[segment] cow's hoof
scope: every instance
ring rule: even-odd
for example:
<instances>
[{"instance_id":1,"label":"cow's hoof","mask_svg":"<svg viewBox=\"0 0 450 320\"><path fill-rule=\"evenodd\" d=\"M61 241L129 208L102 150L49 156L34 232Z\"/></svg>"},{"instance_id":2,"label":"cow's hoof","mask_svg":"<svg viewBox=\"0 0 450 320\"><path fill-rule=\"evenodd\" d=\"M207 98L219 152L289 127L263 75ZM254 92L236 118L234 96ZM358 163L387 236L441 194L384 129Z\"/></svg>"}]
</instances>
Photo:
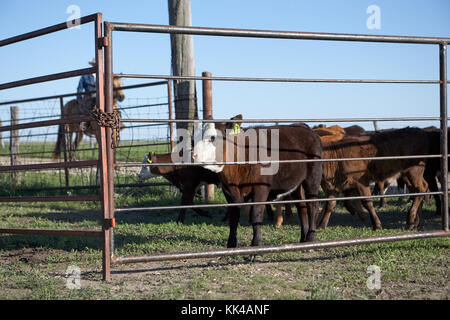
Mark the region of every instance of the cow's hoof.
<instances>
[{"instance_id":1,"label":"cow's hoof","mask_svg":"<svg viewBox=\"0 0 450 320\"><path fill-rule=\"evenodd\" d=\"M381 224L376 224L378 225L373 226L373 230L375 231L380 230L382 230L382 228Z\"/></svg>"},{"instance_id":2,"label":"cow's hoof","mask_svg":"<svg viewBox=\"0 0 450 320\"><path fill-rule=\"evenodd\" d=\"M227 248L236 248L237 246L237 239L228 239L227 246Z\"/></svg>"},{"instance_id":3,"label":"cow's hoof","mask_svg":"<svg viewBox=\"0 0 450 320\"><path fill-rule=\"evenodd\" d=\"M316 241L316 238L315 231L309 231L306 237L306 242L311 242Z\"/></svg>"}]
</instances>

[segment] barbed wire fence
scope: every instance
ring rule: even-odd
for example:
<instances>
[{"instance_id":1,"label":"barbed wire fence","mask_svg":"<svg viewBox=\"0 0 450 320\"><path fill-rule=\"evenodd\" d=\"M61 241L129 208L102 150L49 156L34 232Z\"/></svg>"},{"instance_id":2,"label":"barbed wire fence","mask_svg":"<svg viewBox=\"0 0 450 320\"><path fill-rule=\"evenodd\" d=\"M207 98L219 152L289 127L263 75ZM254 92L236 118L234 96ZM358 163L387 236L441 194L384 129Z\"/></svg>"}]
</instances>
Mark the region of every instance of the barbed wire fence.
<instances>
[{"instance_id":1,"label":"barbed wire fence","mask_svg":"<svg viewBox=\"0 0 450 320\"><path fill-rule=\"evenodd\" d=\"M37 193L51 190L69 192L76 190L87 190L99 187L96 177L98 169L94 166L82 168L60 168L22 172L19 177L11 176L11 172L0 172L0 181L4 186L3 191L4 195L11 195L18 191ZM58 125L44 127L30 128L14 131L3 132L0 140L0 166L43 164L54 161L53 157L58 135ZM120 134L120 145L116 147L116 162L132 162L141 161L148 152L166 153L171 151L170 124L161 123L125 125ZM0 104L4 106L0 118L2 125L20 124L38 121L56 120L61 119L62 106L74 98L70 94L57 96L2 102ZM138 115L156 119L165 119L169 117L169 95L152 97L136 97L126 98L118 104L122 119L130 119ZM119 186L147 186L153 183L139 181L137 168L116 168L115 183ZM95 136L83 135L82 141L77 149L77 160L98 160L98 146ZM56 161L61 162L70 161L67 157L68 141L64 143L66 148ZM131 88L145 85L129 86Z\"/></svg>"}]
</instances>

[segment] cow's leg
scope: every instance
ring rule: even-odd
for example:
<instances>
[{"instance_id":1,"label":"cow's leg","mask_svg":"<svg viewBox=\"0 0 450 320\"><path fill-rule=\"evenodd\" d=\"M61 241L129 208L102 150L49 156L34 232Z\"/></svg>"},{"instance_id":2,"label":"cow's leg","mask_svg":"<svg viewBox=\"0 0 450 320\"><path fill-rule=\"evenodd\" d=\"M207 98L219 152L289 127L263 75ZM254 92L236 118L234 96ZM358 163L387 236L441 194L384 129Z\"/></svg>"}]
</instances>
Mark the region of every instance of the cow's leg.
<instances>
[{"instance_id":1,"label":"cow's leg","mask_svg":"<svg viewBox=\"0 0 450 320\"><path fill-rule=\"evenodd\" d=\"M423 178L423 170L420 166L416 170L412 169L407 172L408 180L409 184L407 185L408 189L412 191L412 193L420 193L428 191L428 185ZM419 227L421 211L423 203L424 196L415 196L413 199L413 203L408 213L407 224L407 228L412 229Z\"/></svg>"},{"instance_id":2,"label":"cow's leg","mask_svg":"<svg viewBox=\"0 0 450 320\"><path fill-rule=\"evenodd\" d=\"M253 230L253 238L251 244L253 246L261 246L261 226L263 221L263 217L264 209L265 205L253 205L250 216L251 218L251 222ZM260 186L261 187L255 187L253 199L254 202L262 202L267 200L269 193L269 188Z\"/></svg>"},{"instance_id":3,"label":"cow's leg","mask_svg":"<svg viewBox=\"0 0 450 320\"><path fill-rule=\"evenodd\" d=\"M244 206L244 216L246 221L249 222L250 222L251 219L250 214L252 206Z\"/></svg>"},{"instance_id":4,"label":"cow's leg","mask_svg":"<svg viewBox=\"0 0 450 320\"><path fill-rule=\"evenodd\" d=\"M296 203L295 206L296 206L300 222L301 229L301 233L300 242L305 242L307 239L308 232L310 228L309 227L308 206L307 204L303 202L304 203ZM307 199L306 198L303 187L299 187L298 194L298 199L303 200Z\"/></svg>"},{"instance_id":5,"label":"cow's leg","mask_svg":"<svg viewBox=\"0 0 450 320\"><path fill-rule=\"evenodd\" d=\"M373 201L369 199L364 199L363 198L362 203L365 209L369 212L372 225L374 230L378 230L381 229L381 223L377 215L373 205ZM363 196L371 196L371 193L370 188L368 185L364 185L360 183L357 183L357 189L360 195Z\"/></svg>"},{"instance_id":6,"label":"cow's leg","mask_svg":"<svg viewBox=\"0 0 450 320\"><path fill-rule=\"evenodd\" d=\"M181 205L192 205L195 193L195 188L194 190L187 188L185 188L182 192L181 201ZM176 221L178 223L184 223L186 210L185 208L181 208L179 212L179 214Z\"/></svg>"},{"instance_id":7,"label":"cow's leg","mask_svg":"<svg viewBox=\"0 0 450 320\"><path fill-rule=\"evenodd\" d=\"M362 206L361 200L344 200L343 202L344 206L352 215L356 215L360 218L362 222L365 222L365 215L364 210ZM347 197L354 196L358 196L359 194L357 190L358 189L349 189L344 191L344 195Z\"/></svg>"},{"instance_id":8,"label":"cow's leg","mask_svg":"<svg viewBox=\"0 0 450 320\"><path fill-rule=\"evenodd\" d=\"M305 199L317 199L321 181L322 175L322 164L318 162L312 164L310 173L307 177L303 182L301 188L303 188L304 194ZM315 231L316 225L317 214L319 206L318 201L307 202L308 221L309 223L308 230L305 241L315 241L316 237Z\"/></svg>"},{"instance_id":9,"label":"cow's leg","mask_svg":"<svg viewBox=\"0 0 450 320\"><path fill-rule=\"evenodd\" d=\"M291 224L293 223L293 215L292 208L290 204L286 204L284 205L285 209L285 217L288 223ZM300 207L305 207L306 210L306 205L303 203L299 203Z\"/></svg>"},{"instance_id":10,"label":"cow's leg","mask_svg":"<svg viewBox=\"0 0 450 320\"><path fill-rule=\"evenodd\" d=\"M227 248L232 248L237 247L237 230L239 222L240 212L240 207L236 206L232 206L234 207L230 207L229 214L229 229L230 227L229 237L227 243ZM238 188L231 188L229 191L229 197L232 203L240 203L244 202L243 196L241 197Z\"/></svg>"},{"instance_id":11,"label":"cow's leg","mask_svg":"<svg viewBox=\"0 0 450 320\"><path fill-rule=\"evenodd\" d=\"M329 200L331 201L327 201L322 209L322 211L318 220L320 225L316 228L320 229L324 229L327 227L332 212L336 206L337 202L334 200ZM333 198L336 196L332 195L329 195L328 198Z\"/></svg>"},{"instance_id":12,"label":"cow's leg","mask_svg":"<svg viewBox=\"0 0 450 320\"><path fill-rule=\"evenodd\" d=\"M423 202L423 196L418 196L414 197L413 203L408 214L407 228L411 229L418 229L421 219L422 210Z\"/></svg>"},{"instance_id":13,"label":"cow's leg","mask_svg":"<svg viewBox=\"0 0 450 320\"><path fill-rule=\"evenodd\" d=\"M228 220L230 215L231 209L233 207L227 207L227 208L226 212L222 220L222 222L224 222ZM233 201L231 197L228 193L224 192L223 193L227 201L227 203L232 203Z\"/></svg>"},{"instance_id":14,"label":"cow's leg","mask_svg":"<svg viewBox=\"0 0 450 320\"><path fill-rule=\"evenodd\" d=\"M389 183L384 181L380 181L382 182L376 182L376 183L378 186L379 191L379 195L385 195L385 192L389 186ZM386 206L387 202L387 198L382 197L380 200L379 208L382 208Z\"/></svg>"},{"instance_id":15,"label":"cow's leg","mask_svg":"<svg viewBox=\"0 0 450 320\"><path fill-rule=\"evenodd\" d=\"M430 174L429 174L426 169L425 172L424 177L428 185L430 192L434 192L438 191L438 187L436 177L434 173ZM436 210L436 215L441 215L441 196L436 194L432 196L435 198Z\"/></svg>"},{"instance_id":16,"label":"cow's leg","mask_svg":"<svg viewBox=\"0 0 450 320\"><path fill-rule=\"evenodd\" d=\"M275 228L279 228L282 224L283 222L282 205L280 204L276 204L276 217Z\"/></svg>"}]
</instances>

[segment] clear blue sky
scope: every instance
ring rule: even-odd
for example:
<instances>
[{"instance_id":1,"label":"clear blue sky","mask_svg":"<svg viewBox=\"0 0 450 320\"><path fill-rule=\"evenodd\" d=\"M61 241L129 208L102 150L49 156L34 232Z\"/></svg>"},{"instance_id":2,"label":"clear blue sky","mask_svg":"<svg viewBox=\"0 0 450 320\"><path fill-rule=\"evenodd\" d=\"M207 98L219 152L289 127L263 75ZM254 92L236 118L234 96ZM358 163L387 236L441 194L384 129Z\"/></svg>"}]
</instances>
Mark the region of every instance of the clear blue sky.
<instances>
[{"instance_id":1,"label":"clear blue sky","mask_svg":"<svg viewBox=\"0 0 450 320\"><path fill-rule=\"evenodd\" d=\"M200 75L202 71L209 71L216 76L223 76L390 79L439 79L438 47L433 45L419 45L255 39L206 37L198 36L194 38L195 65L196 74ZM321 0L311 1L289 0L263 0L253 1L231 0L221 1L191 0L193 26L244 28L323 32L450 37L450 0L411 1L407 0ZM246 118L322 118L347 117L437 116L439 112L439 85L339 84L298 84L213 82L214 118L228 118L240 112ZM71 5L80 6L82 16L102 11L104 21L168 24L167 0L132 0L128 1L102 0L91 1L59 0L21 0L9 1L1 0L0 5L0 39L6 38L65 21L71 15L65 11ZM0 83L46 74L87 67L94 54L92 25L83 25L80 30L69 30L5 47L0 48ZM121 73L170 74L170 41L168 35L137 34L116 32L114 36L114 72ZM76 89L78 78L73 78L54 82L1 91L0 101L71 92ZM378 5L381 13L381 28L369 30L365 24L370 15L365 12L370 5ZM127 98L148 98L165 96L161 89L127 91ZM379 124L383 128L403 126L408 124L391 122ZM125 85L143 81L124 79ZM411 123L410 125L424 126L437 123ZM201 102L201 86L198 82L199 101Z\"/></svg>"}]
</instances>

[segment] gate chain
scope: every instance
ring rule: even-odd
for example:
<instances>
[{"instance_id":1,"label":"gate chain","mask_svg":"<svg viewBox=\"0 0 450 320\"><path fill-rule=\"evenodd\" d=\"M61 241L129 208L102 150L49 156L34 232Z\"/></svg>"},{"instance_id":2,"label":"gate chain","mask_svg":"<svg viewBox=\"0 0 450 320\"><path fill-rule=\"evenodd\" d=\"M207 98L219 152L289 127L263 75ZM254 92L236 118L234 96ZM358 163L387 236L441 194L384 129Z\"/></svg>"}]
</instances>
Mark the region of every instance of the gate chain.
<instances>
[{"instance_id":1,"label":"gate chain","mask_svg":"<svg viewBox=\"0 0 450 320\"><path fill-rule=\"evenodd\" d=\"M121 115L119 110L115 108L111 113L101 111L98 106L94 106L93 111L90 113L99 126L105 127L109 127L112 129L111 136L112 141L111 146L113 149L117 147L119 143L120 139L120 123ZM116 133L114 136L114 132Z\"/></svg>"}]
</instances>

